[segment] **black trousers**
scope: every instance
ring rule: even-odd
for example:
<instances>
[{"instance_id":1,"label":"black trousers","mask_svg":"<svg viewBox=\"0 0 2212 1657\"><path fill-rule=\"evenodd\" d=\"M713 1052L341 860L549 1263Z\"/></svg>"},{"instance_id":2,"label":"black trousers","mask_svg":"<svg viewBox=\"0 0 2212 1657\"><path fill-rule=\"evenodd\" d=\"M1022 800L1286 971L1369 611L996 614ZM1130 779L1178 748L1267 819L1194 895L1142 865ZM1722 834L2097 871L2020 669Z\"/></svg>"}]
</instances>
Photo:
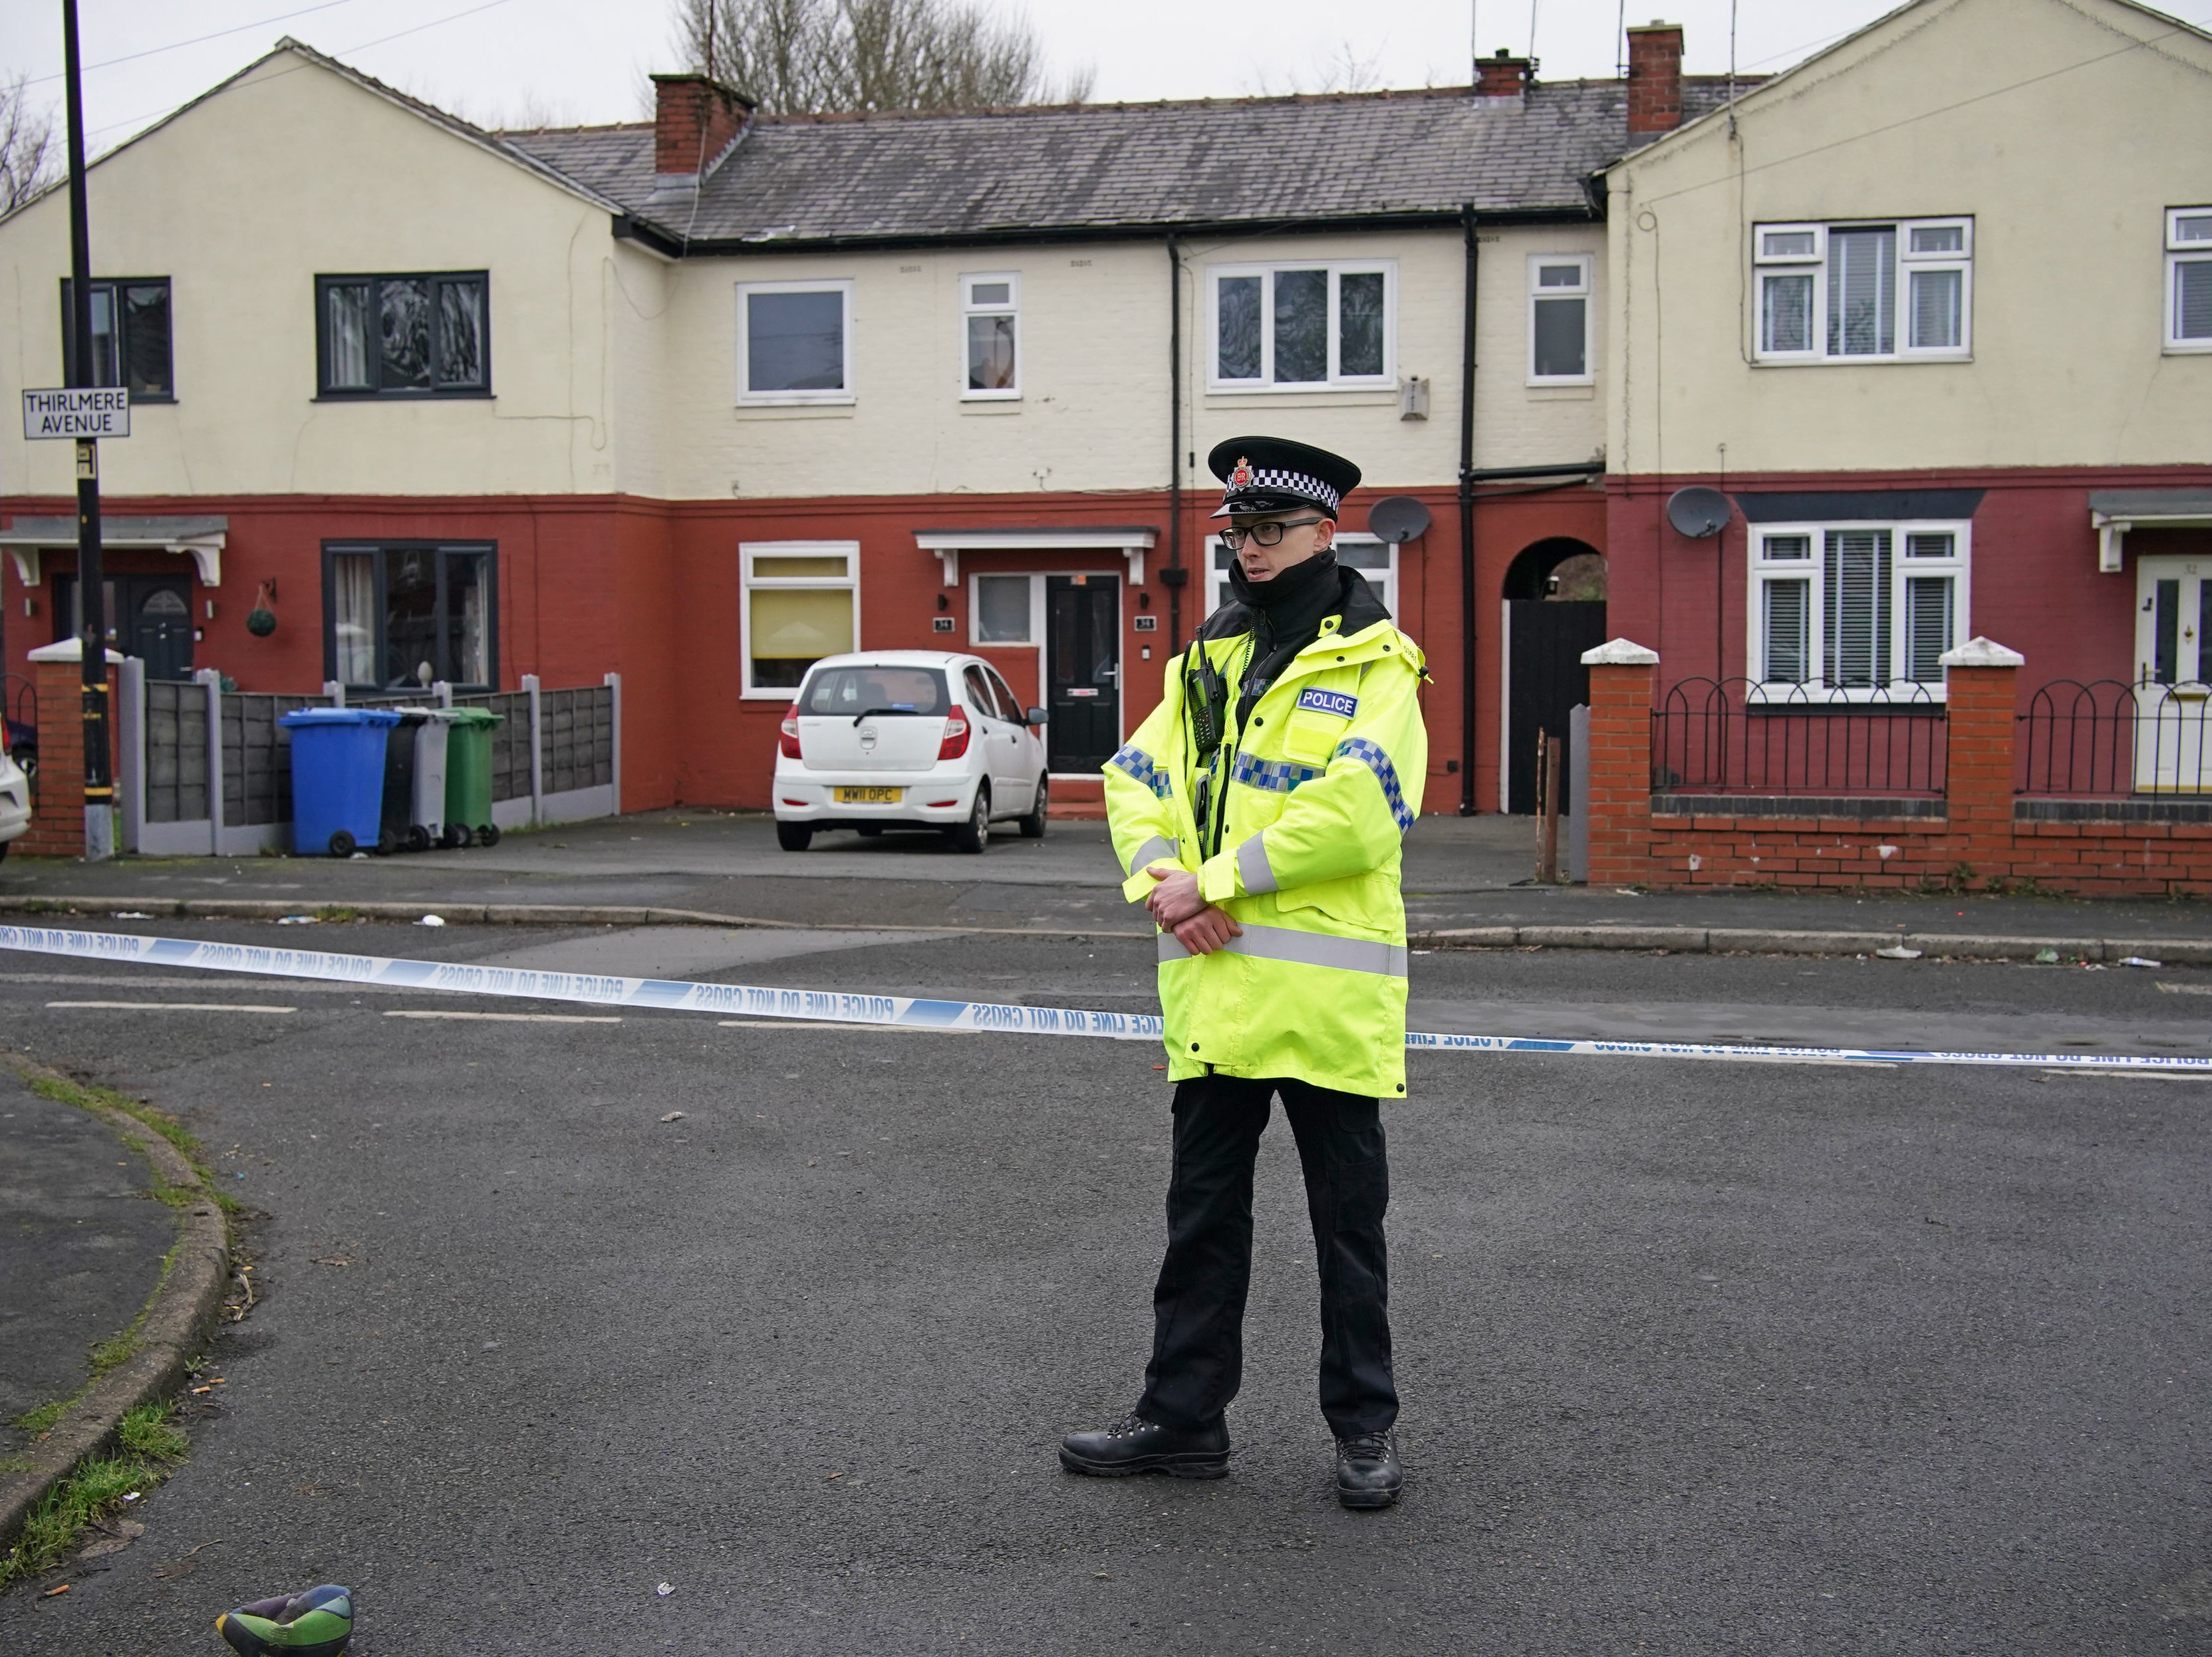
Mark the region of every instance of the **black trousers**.
<instances>
[{"instance_id":1,"label":"black trousers","mask_svg":"<svg viewBox=\"0 0 2212 1657\"><path fill-rule=\"evenodd\" d=\"M1169 1242L1155 1293L1155 1341L1139 1411L1148 1418L1192 1428L1210 1423L1236 1395L1241 1381L1243 1321L1250 1277L1254 1162L1275 1094L1280 1093L1301 1158L1319 1267L1322 1331L1319 1391L1322 1414L1337 1436L1388 1429L1398 1414L1387 1314L1387 1259L1383 1224L1389 1187L1386 1149L1377 1100L1322 1089L1301 1082L1209 1076L1179 1082L1174 1099L1173 1168L1167 1205Z\"/></svg>"}]
</instances>

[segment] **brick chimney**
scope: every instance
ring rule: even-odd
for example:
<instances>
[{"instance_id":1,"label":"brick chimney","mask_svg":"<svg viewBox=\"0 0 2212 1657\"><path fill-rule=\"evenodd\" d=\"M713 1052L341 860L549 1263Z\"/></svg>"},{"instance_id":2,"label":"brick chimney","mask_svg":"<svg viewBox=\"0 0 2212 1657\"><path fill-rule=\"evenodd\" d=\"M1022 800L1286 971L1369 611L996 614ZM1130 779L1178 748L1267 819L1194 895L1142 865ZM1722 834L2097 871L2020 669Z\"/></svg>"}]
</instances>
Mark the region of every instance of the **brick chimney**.
<instances>
[{"instance_id":1,"label":"brick chimney","mask_svg":"<svg viewBox=\"0 0 2212 1657\"><path fill-rule=\"evenodd\" d=\"M1683 49L1683 27L1656 20L1648 26L1628 28L1628 133L1632 137L1659 136L1676 130L1682 121L1681 62Z\"/></svg>"},{"instance_id":2,"label":"brick chimney","mask_svg":"<svg viewBox=\"0 0 2212 1657\"><path fill-rule=\"evenodd\" d=\"M656 96L655 126L655 173L662 179L690 179L709 169L741 133L754 109L752 102L702 73L652 74Z\"/></svg>"},{"instance_id":3,"label":"brick chimney","mask_svg":"<svg viewBox=\"0 0 2212 1657\"><path fill-rule=\"evenodd\" d=\"M1532 59L1511 57L1507 50L1501 47L1493 58L1476 59L1478 76L1474 94L1480 97L1518 96L1525 92L1534 66Z\"/></svg>"}]
</instances>

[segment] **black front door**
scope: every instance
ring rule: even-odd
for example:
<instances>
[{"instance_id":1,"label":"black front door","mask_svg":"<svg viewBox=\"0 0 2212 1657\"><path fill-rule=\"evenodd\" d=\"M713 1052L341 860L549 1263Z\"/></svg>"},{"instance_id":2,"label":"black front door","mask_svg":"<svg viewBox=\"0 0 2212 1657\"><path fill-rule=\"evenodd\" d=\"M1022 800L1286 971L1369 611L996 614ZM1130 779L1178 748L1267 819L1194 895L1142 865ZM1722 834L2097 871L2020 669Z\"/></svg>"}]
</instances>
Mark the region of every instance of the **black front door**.
<instances>
[{"instance_id":1,"label":"black front door","mask_svg":"<svg viewBox=\"0 0 2212 1657\"><path fill-rule=\"evenodd\" d=\"M1568 748L1570 709L1589 700L1589 672L1580 661L1583 652L1604 642L1607 606L1603 602L1526 601L1509 601L1509 749L1505 759L1510 810L1530 815L1538 811L1535 756L1540 731L1562 739L1559 803L1563 814L1572 810L1568 781L1572 771Z\"/></svg>"},{"instance_id":2,"label":"black front door","mask_svg":"<svg viewBox=\"0 0 2212 1657\"><path fill-rule=\"evenodd\" d=\"M191 579L183 575L111 575L103 584L109 646L121 653L144 660L147 677L154 679L190 679L193 671L193 624L190 610ZM74 637L82 625L75 575L56 575L57 618L66 618L60 638Z\"/></svg>"},{"instance_id":3,"label":"black front door","mask_svg":"<svg viewBox=\"0 0 2212 1657\"><path fill-rule=\"evenodd\" d=\"M1054 774L1097 772L1120 745L1119 648L1119 579L1112 575L1048 576L1047 583L1047 647L1048 766Z\"/></svg>"}]
</instances>

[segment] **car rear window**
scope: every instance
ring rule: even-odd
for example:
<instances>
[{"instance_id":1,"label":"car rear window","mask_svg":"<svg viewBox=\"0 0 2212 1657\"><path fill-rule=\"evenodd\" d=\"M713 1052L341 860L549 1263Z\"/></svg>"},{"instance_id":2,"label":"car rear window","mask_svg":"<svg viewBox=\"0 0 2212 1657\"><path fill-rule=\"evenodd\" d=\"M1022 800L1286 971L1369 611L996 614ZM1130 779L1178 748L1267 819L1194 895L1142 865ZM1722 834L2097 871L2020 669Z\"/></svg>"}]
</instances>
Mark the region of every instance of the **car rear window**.
<instances>
[{"instance_id":1,"label":"car rear window","mask_svg":"<svg viewBox=\"0 0 2212 1657\"><path fill-rule=\"evenodd\" d=\"M943 714L951 702L943 671L936 668L859 665L818 669L809 679L799 699L803 713L855 716L871 711L928 716Z\"/></svg>"}]
</instances>

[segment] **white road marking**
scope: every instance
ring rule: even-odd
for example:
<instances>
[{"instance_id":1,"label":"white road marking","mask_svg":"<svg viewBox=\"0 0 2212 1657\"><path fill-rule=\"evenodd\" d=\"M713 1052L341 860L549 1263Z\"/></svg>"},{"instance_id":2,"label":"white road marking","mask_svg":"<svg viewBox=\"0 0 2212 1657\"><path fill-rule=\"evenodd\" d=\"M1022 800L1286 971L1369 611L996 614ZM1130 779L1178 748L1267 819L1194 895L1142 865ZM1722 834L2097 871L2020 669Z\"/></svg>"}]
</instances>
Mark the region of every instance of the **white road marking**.
<instances>
[{"instance_id":1,"label":"white road marking","mask_svg":"<svg viewBox=\"0 0 2212 1657\"><path fill-rule=\"evenodd\" d=\"M2089 1076L2190 1082L2212 1081L2212 1074L2111 1069L2081 1070L2069 1068L2061 1069L2046 1068L2041 1073L2045 1076L2063 1076L2073 1077Z\"/></svg>"},{"instance_id":2,"label":"white road marking","mask_svg":"<svg viewBox=\"0 0 2212 1657\"><path fill-rule=\"evenodd\" d=\"M2188 984L2160 981L2156 986L2163 992L2203 996L2212 996L2212 984Z\"/></svg>"},{"instance_id":3,"label":"white road marking","mask_svg":"<svg viewBox=\"0 0 2212 1657\"><path fill-rule=\"evenodd\" d=\"M616 1016L562 1015L484 1012L438 1010L392 1010L385 1011L382 1016L397 1018L465 1020L484 1022L532 1022L599 1024L621 1023L623 1019Z\"/></svg>"},{"instance_id":4,"label":"white road marking","mask_svg":"<svg viewBox=\"0 0 2212 1657\"><path fill-rule=\"evenodd\" d=\"M291 1014L296 1011L295 1007L246 1004L216 1004L93 1000L53 1000L44 1004L50 1009L149 1010L159 1011L184 1011L203 1012L234 1012L270 1015Z\"/></svg>"}]
</instances>

